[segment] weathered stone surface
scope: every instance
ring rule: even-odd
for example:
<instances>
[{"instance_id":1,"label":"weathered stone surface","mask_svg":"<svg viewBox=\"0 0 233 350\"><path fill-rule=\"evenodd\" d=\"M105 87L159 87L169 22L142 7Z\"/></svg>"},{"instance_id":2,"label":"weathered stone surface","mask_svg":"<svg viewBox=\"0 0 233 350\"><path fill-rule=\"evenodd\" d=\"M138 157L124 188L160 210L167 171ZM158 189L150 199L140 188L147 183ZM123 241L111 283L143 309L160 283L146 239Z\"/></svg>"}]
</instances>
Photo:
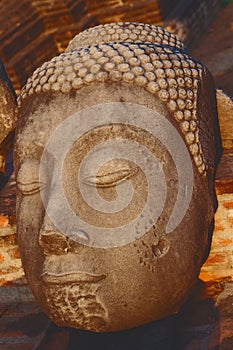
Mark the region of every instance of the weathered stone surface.
<instances>
[{"instance_id":1,"label":"weathered stone surface","mask_svg":"<svg viewBox=\"0 0 233 350\"><path fill-rule=\"evenodd\" d=\"M219 156L220 140L217 118L214 83L209 72L202 64L193 60L172 35L161 29L135 24L119 24L123 32L128 27L129 35L138 29L145 31L144 42L130 43L122 36L115 42L93 42L94 35L90 35L90 46L75 49L53 59L36 70L25 86L20 97L20 118L18 123L15 150L15 158L17 189L17 226L20 251L27 278L35 296L50 317L59 325L92 330L96 332L113 331L130 328L177 312L197 281L200 269L209 252L216 202L214 190L214 175ZM150 35L155 37L146 43ZM132 187L127 187L129 180Z\"/></svg>"},{"instance_id":2,"label":"weathered stone surface","mask_svg":"<svg viewBox=\"0 0 233 350\"><path fill-rule=\"evenodd\" d=\"M11 131L14 129L16 122L16 104L15 97L11 84L4 67L2 62L0 59L0 145Z\"/></svg>"},{"instance_id":3,"label":"weathered stone surface","mask_svg":"<svg viewBox=\"0 0 233 350\"><path fill-rule=\"evenodd\" d=\"M8 153L12 150L13 146L14 132L15 124L16 126L17 117L16 96L14 90L6 72L3 64L0 59L0 174L5 172L5 165ZM2 178L0 178L0 189L2 188L1 183Z\"/></svg>"},{"instance_id":4,"label":"weathered stone surface","mask_svg":"<svg viewBox=\"0 0 233 350\"><path fill-rule=\"evenodd\" d=\"M225 151L226 150L233 150L233 103L232 99L228 96L221 90L217 89L217 97L218 115L221 134L222 140L222 145Z\"/></svg>"}]
</instances>

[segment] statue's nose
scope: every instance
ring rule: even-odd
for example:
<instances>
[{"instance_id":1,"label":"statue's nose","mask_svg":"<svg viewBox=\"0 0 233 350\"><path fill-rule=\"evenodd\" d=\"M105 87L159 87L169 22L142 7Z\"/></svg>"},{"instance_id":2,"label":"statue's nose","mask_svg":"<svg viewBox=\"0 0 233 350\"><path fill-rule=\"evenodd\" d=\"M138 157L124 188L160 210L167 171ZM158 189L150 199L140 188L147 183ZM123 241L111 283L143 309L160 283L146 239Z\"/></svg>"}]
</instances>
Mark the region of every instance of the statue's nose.
<instances>
[{"instance_id":1,"label":"statue's nose","mask_svg":"<svg viewBox=\"0 0 233 350\"><path fill-rule=\"evenodd\" d=\"M39 237L39 244L43 250L45 255L63 255L69 252L74 253L78 253L83 249L83 245L79 243L75 237L75 235L71 235L67 236L59 231L57 227L53 223L47 214L46 214L42 225L40 230Z\"/></svg>"},{"instance_id":2,"label":"statue's nose","mask_svg":"<svg viewBox=\"0 0 233 350\"><path fill-rule=\"evenodd\" d=\"M47 215L45 215L43 223L40 230L39 239L39 244L42 248L44 252L45 255L49 255L53 254L58 255L64 254L68 252L68 248L67 237L58 231L58 230Z\"/></svg>"}]
</instances>

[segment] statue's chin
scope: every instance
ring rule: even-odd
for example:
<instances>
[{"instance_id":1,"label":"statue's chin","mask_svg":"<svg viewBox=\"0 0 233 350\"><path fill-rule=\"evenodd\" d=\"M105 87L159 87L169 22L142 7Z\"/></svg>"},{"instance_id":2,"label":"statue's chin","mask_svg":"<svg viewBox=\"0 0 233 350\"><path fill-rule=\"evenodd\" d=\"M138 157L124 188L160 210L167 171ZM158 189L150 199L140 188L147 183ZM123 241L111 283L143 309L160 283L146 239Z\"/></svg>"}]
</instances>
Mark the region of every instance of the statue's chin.
<instances>
[{"instance_id":1,"label":"statue's chin","mask_svg":"<svg viewBox=\"0 0 233 350\"><path fill-rule=\"evenodd\" d=\"M95 282L77 282L75 283L65 284L47 283L45 286L43 283L43 288L48 304L48 312L51 319L60 326L84 329L93 331L102 332L106 329L107 321L107 313L106 311L97 298L96 294L98 287Z\"/></svg>"}]
</instances>

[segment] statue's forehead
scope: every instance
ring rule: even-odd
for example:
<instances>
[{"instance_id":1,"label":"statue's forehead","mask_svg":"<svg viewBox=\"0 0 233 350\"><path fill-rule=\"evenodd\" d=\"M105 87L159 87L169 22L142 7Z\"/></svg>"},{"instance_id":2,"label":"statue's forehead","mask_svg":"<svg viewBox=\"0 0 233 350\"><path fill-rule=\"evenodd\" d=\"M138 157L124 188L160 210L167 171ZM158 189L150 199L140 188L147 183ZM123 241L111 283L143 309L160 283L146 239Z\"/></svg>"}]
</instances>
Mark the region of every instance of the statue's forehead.
<instances>
[{"instance_id":1,"label":"statue's forehead","mask_svg":"<svg viewBox=\"0 0 233 350\"><path fill-rule=\"evenodd\" d=\"M41 118L39 122L36 118L30 118L30 122L26 123L18 132L16 137L15 148L16 154L19 159L22 160L25 158L34 158L39 160L45 147L46 143L50 136L52 131L52 125L48 128L47 121Z\"/></svg>"},{"instance_id":2,"label":"statue's forehead","mask_svg":"<svg viewBox=\"0 0 233 350\"><path fill-rule=\"evenodd\" d=\"M53 106L50 106L47 111L43 111L39 108L32 114L24 117L24 121L18 129L15 144L15 151L18 158L22 161L28 158L32 158L40 160L43 153L46 149L47 144L50 141L54 134L56 134L56 142L60 143L57 137L56 131L60 129L64 131L60 134L61 142L68 138L69 140L72 135L67 135L67 131L64 124L70 117L61 111L57 114L57 109L53 110ZM126 125L118 126L115 129L112 125L100 124L102 131L99 135L99 127L88 130L92 132L92 136L98 134L99 142L103 141L103 134L105 135L111 133L113 135L126 132ZM82 139L77 134L77 139L73 138L75 143L79 138L79 147L85 147L85 143L91 142L92 138ZM77 118L73 118L73 125L78 123ZM85 133L81 135L82 136L87 135ZM132 135L133 130L131 130Z\"/></svg>"},{"instance_id":3,"label":"statue's forehead","mask_svg":"<svg viewBox=\"0 0 233 350\"><path fill-rule=\"evenodd\" d=\"M43 149L51 136L58 126L64 121L66 117L62 111L58 109L57 105L52 99L45 107L42 103L38 103L38 106L28 113L27 114L27 110L22 109L19 116L20 122L18 126L16 140L16 153L19 148L22 151L23 148L25 150L31 147L41 149ZM32 101L33 105L37 102L36 100Z\"/></svg>"},{"instance_id":4,"label":"statue's forehead","mask_svg":"<svg viewBox=\"0 0 233 350\"><path fill-rule=\"evenodd\" d=\"M38 142L34 139L29 139L27 140L22 138L18 140L15 147L16 161L20 162L21 163L25 160L29 158L32 159L36 159L39 161L41 158L42 154L44 150L44 144Z\"/></svg>"}]
</instances>

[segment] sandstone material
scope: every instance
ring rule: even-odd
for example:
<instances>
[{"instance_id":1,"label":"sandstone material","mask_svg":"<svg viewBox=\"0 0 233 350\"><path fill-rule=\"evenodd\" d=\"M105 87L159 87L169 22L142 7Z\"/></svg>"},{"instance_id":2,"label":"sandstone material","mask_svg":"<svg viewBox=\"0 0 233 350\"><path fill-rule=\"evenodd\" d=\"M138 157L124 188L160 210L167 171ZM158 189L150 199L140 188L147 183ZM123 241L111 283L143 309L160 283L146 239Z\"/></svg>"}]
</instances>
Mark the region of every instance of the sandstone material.
<instances>
[{"instance_id":1,"label":"sandstone material","mask_svg":"<svg viewBox=\"0 0 233 350\"><path fill-rule=\"evenodd\" d=\"M15 113L16 106L15 95L9 79L6 72L4 67L1 61L0 62L0 145L7 136L14 128L16 123L16 111Z\"/></svg>"},{"instance_id":2,"label":"sandstone material","mask_svg":"<svg viewBox=\"0 0 233 350\"><path fill-rule=\"evenodd\" d=\"M217 103L219 122L222 140L223 140L222 143L224 150L233 150L233 102L230 97L226 95L223 91L218 89L217 92Z\"/></svg>"},{"instance_id":3,"label":"sandstone material","mask_svg":"<svg viewBox=\"0 0 233 350\"><path fill-rule=\"evenodd\" d=\"M0 172L4 173L5 169L5 164L8 153L12 149L13 145L13 140L14 130L16 123L17 118L16 107L16 98L15 93L12 86L1 60L0 61ZM0 186L1 189L1 183Z\"/></svg>"},{"instance_id":4,"label":"sandstone material","mask_svg":"<svg viewBox=\"0 0 233 350\"><path fill-rule=\"evenodd\" d=\"M75 38L70 50L46 63L35 71L26 84L19 99L20 108L15 147L15 160L17 191L17 229L21 258L29 284L36 298L51 319L59 325L101 332L122 330L143 324L177 312L189 295L198 278L201 267L209 252L213 227L213 218L216 207L214 187L214 176L221 148L217 115L214 84L211 75L203 65L190 57L178 39L163 29L138 23L122 23L98 27L88 32L84 48L80 44L85 33ZM134 35L135 41L128 42L129 35Z\"/></svg>"}]
</instances>

